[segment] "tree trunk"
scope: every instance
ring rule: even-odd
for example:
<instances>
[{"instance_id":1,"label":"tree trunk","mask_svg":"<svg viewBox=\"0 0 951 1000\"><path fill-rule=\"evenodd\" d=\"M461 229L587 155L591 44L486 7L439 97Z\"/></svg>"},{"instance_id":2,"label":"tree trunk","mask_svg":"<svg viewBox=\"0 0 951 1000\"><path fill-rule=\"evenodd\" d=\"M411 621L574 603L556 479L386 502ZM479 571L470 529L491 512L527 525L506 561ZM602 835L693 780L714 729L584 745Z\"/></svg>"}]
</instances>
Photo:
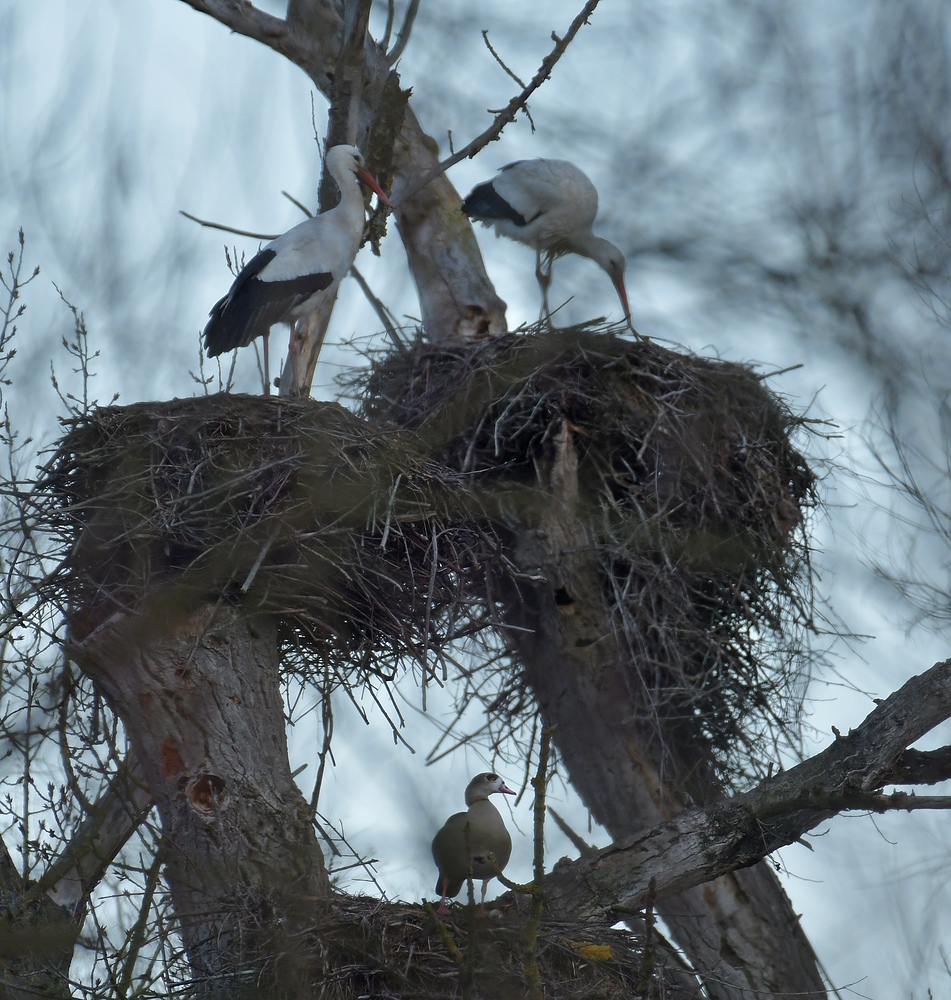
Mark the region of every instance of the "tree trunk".
<instances>
[{"instance_id":1,"label":"tree trunk","mask_svg":"<svg viewBox=\"0 0 951 1000\"><path fill-rule=\"evenodd\" d=\"M0 839L0 999L5 1000L33 1000L38 996L56 1000L67 1000L71 995L68 973L79 926L66 909L57 905L42 893L30 901L28 886L15 865L4 842Z\"/></svg>"},{"instance_id":2,"label":"tree trunk","mask_svg":"<svg viewBox=\"0 0 951 1000\"><path fill-rule=\"evenodd\" d=\"M438 143L425 133L412 109L406 104L401 126L396 127L391 161L382 164L393 171L392 199L396 204L395 217L419 297L421 325L429 343L467 342L482 336L500 336L506 332L505 302L500 299L487 275L481 253L470 222L461 211L462 198L444 173L403 203L403 191L439 163ZM290 0L286 22L308 49L308 58L285 48L284 53L300 65L329 100L334 98L335 65L343 43L343 13L327 0ZM363 52L370 80L364 87L358 127L358 144L365 146L365 139L375 122L391 119L399 81L376 42L368 38ZM236 12L232 26L245 27ZM368 149L372 168L375 149ZM379 153L388 158L389 148Z\"/></svg>"},{"instance_id":3,"label":"tree trunk","mask_svg":"<svg viewBox=\"0 0 951 1000\"><path fill-rule=\"evenodd\" d=\"M168 622L162 616L114 614L79 643L74 655L106 694L122 721L160 813L166 845L166 874L193 976L207 996L269 995L293 997L307 995L311 975L308 936L316 912L329 895L329 882L306 803L291 776L287 756L276 631L271 619L244 617L237 608L223 604L203 607L191 617Z\"/></svg>"},{"instance_id":4,"label":"tree trunk","mask_svg":"<svg viewBox=\"0 0 951 1000\"><path fill-rule=\"evenodd\" d=\"M552 499L535 526L523 531L514 545L514 563L534 582L507 587L506 621L512 624L508 639L517 651L546 725L554 727L554 740L576 790L594 816L616 840L667 820L684 806L676 775L669 770L655 734L643 720L643 708L629 689L637 666L628 663L604 608L601 567L581 519L573 513L578 494L577 459L571 431L565 422L555 441L555 456L543 486ZM701 976L710 995L721 1000L752 1000L757 996L817 998L826 995L813 951L785 894L766 861L658 903L657 908ZM697 761L697 773L703 774L708 762ZM708 795L720 793L714 785Z\"/></svg>"}]
</instances>

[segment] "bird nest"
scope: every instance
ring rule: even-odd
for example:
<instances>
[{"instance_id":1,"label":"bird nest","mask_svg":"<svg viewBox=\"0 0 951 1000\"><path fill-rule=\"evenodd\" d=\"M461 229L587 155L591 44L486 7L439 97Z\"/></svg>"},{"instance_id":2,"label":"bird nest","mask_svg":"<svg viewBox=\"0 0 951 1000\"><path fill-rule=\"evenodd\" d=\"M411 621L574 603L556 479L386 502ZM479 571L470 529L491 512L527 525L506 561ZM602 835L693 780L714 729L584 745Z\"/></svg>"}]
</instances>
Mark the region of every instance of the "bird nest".
<instances>
[{"instance_id":1,"label":"bird nest","mask_svg":"<svg viewBox=\"0 0 951 1000\"><path fill-rule=\"evenodd\" d=\"M504 909L479 920L456 906L456 917L440 925L420 907L388 904L369 898L339 897L327 926L321 928L316 945L326 957L321 996L349 1000L356 995L389 998L511 997L528 995L571 1000L685 996L670 983L682 983L685 977L671 979L649 949L628 932L594 924L574 925L541 923L534 956L526 956L527 917Z\"/></svg>"},{"instance_id":2,"label":"bird nest","mask_svg":"<svg viewBox=\"0 0 951 1000\"><path fill-rule=\"evenodd\" d=\"M577 460L575 509L598 580L600 601L644 702L634 706L664 744L687 748L686 758L715 759L729 780L749 770L760 740L796 723L812 618L804 516L815 501L815 477L790 437L803 424L749 367L676 353L651 343L627 341L609 329L578 328L448 348L422 345L380 356L351 383L363 400L359 416L331 403L230 395L102 408L71 422L35 494L36 522L59 536L62 565L49 576L78 638L117 609L140 608L154 593L186 609L200 601L229 599L279 619L287 669L304 678L352 684L371 676L389 680L408 665L421 665L424 678L458 657L460 638L481 639L481 669L463 666L461 701L481 700L500 740L536 712L524 675L507 642L499 580L516 593L526 578L514 555L520 536L537 525L539 498L550 494L553 453L569 438Z\"/></svg>"},{"instance_id":3,"label":"bird nest","mask_svg":"<svg viewBox=\"0 0 951 1000\"><path fill-rule=\"evenodd\" d=\"M480 543L459 500L459 478L424 458L409 435L374 429L337 404L232 394L99 409L71 423L34 498L42 508L41 522L59 536L63 563L53 575L75 636L80 637L117 609L193 608L202 601L225 599L278 618L290 668L321 679L327 672L353 683L352 671L388 676L408 658L424 663L446 643L446 630L462 627L468 607L458 584Z\"/></svg>"},{"instance_id":4,"label":"bird nest","mask_svg":"<svg viewBox=\"0 0 951 1000\"><path fill-rule=\"evenodd\" d=\"M548 490L558 441L569 435L577 458L577 497L573 503L598 570L602 600L620 645L640 677L628 689L644 693L643 714L665 743L711 750L727 772L747 769L760 738L796 725L813 616L804 515L815 502L816 478L790 438L803 424L748 366L675 353L651 342L626 340L610 328L580 327L534 335L513 335L465 347L417 346L381 356L352 386L362 398L362 415L372 422L387 420L418 435L431 459L466 475L472 491L480 491L499 531L519 532L536 527L539 505L530 498ZM514 668L489 697L500 715L525 708L524 682Z\"/></svg>"}]
</instances>

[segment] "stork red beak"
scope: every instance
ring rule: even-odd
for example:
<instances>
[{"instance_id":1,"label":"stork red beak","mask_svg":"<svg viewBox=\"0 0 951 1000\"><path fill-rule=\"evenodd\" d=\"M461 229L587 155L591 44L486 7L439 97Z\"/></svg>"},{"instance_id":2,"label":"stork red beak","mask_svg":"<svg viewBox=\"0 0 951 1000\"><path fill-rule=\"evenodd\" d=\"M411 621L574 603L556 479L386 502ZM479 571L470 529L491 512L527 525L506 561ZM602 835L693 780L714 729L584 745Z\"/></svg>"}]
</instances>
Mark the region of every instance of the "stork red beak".
<instances>
[{"instance_id":1,"label":"stork red beak","mask_svg":"<svg viewBox=\"0 0 951 1000\"><path fill-rule=\"evenodd\" d=\"M611 276L622 306L625 318L629 326L632 326L632 322L625 285L624 284L623 275Z\"/></svg>"},{"instance_id":2,"label":"stork red beak","mask_svg":"<svg viewBox=\"0 0 951 1000\"><path fill-rule=\"evenodd\" d=\"M360 167L356 173L358 179L376 193L380 200L389 207L393 207L388 198L374 177L367 171L365 167Z\"/></svg>"},{"instance_id":3,"label":"stork red beak","mask_svg":"<svg viewBox=\"0 0 951 1000\"><path fill-rule=\"evenodd\" d=\"M507 794L514 795L518 793L508 788L503 781L500 785L498 791L502 793Z\"/></svg>"}]
</instances>

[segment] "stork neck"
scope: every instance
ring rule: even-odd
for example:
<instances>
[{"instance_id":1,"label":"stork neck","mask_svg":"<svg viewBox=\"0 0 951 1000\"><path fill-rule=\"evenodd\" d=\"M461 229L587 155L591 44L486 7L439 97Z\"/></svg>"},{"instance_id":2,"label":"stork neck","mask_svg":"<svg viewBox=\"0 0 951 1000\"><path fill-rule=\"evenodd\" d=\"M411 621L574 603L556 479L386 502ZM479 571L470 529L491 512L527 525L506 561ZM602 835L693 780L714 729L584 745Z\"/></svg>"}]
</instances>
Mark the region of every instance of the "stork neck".
<instances>
[{"instance_id":1,"label":"stork neck","mask_svg":"<svg viewBox=\"0 0 951 1000\"><path fill-rule=\"evenodd\" d=\"M355 226L358 218L361 226L365 218L365 209L361 187L354 174L348 168L338 166L337 169L330 169L330 174L336 184L340 197L339 201L330 212L338 212L353 220Z\"/></svg>"},{"instance_id":2,"label":"stork neck","mask_svg":"<svg viewBox=\"0 0 951 1000\"><path fill-rule=\"evenodd\" d=\"M608 261L611 256L619 253L618 248L611 242L589 232L575 238L572 242L572 251L593 260L600 265L603 269L608 270Z\"/></svg>"}]
</instances>

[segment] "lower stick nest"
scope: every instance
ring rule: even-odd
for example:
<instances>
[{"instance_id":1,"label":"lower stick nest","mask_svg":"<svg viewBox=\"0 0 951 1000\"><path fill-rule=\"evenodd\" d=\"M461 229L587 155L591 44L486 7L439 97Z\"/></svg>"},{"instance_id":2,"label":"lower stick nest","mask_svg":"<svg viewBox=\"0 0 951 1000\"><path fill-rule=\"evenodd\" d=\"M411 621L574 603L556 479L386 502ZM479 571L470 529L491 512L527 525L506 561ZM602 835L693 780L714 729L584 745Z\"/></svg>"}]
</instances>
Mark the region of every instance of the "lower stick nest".
<instances>
[{"instance_id":1,"label":"lower stick nest","mask_svg":"<svg viewBox=\"0 0 951 1000\"><path fill-rule=\"evenodd\" d=\"M80 637L117 609L150 609L166 618L216 599L240 602L252 612L276 615L293 663L323 679L329 664L344 677L353 670L389 677L403 657L425 658L427 648L446 642L442 630L466 616L459 583L476 541L457 500L459 477L427 461L409 436L372 428L337 404L224 394L215 396L101 409L74 423L61 443L38 497L47 523L60 535L64 563L55 578L70 609L71 629Z\"/></svg>"},{"instance_id":2,"label":"lower stick nest","mask_svg":"<svg viewBox=\"0 0 951 1000\"><path fill-rule=\"evenodd\" d=\"M461 906L443 931L451 936L455 948L448 950L432 919L421 907L382 904L377 900L354 897L340 900L335 912L336 922L320 929L320 945L327 958L322 990L326 998L351 998L358 993L375 997L412 997L419 1000L454 997L526 997L532 977L544 988L544 996L569 1000L608 1000L637 997L670 997L683 994L675 989L661 961L629 932L590 922L578 925L543 923L534 955L534 977L528 974L525 947L525 915L509 904L489 918L472 920ZM334 975L342 965L347 975Z\"/></svg>"}]
</instances>

